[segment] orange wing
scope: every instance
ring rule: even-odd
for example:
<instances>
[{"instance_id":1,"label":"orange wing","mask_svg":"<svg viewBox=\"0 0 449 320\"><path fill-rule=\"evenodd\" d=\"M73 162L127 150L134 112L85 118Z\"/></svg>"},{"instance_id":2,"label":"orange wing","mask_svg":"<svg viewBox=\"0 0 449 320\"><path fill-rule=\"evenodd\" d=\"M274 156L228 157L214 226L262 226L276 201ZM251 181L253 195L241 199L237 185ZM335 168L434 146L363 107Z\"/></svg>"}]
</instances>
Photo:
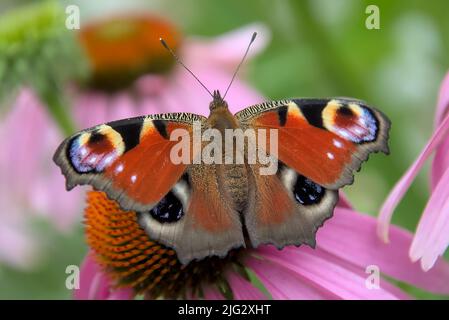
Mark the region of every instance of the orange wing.
<instances>
[{"instance_id":1,"label":"orange wing","mask_svg":"<svg viewBox=\"0 0 449 320\"><path fill-rule=\"evenodd\" d=\"M380 112L357 100L347 99L298 99L280 101L253 106L243 110L236 114L243 127L254 128L278 129L278 158L289 167L323 187L331 189L336 189L353 182L353 171L359 169L362 161L367 160L369 153L381 151L388 154L388 135L390 124L388 119Z\"/></svg>"},{"instance_id":2,"label":"orange wing","mask_svg":"<svg viewBox=\"0 0 449 320\"><path fill-rule=\"evenodd\" d=\"M66 177L67 189L71 189L76 185L88 184L101 191L105 191L109 198L117 201L124 210L146 211L151 209L172 187L179 179L186 168L186 164L177 164L170 160L170 152L172 148L178 141L170 141L170 134L176 129L184 129L190 142L194 121L204 122L204 117L186 113L173 113L134 118L107 123L82 131L67 139L63 142L55 153L54 160Z\"/></svg>"}]
</instances>

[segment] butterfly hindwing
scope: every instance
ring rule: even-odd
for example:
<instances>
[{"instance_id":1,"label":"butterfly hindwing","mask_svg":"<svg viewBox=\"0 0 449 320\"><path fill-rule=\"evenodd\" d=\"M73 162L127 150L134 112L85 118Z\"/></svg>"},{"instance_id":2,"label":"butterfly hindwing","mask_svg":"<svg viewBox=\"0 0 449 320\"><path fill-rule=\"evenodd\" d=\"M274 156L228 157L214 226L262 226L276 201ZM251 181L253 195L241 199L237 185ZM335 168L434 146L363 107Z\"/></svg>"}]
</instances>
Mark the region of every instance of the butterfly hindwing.
<instances>
[{"instance_id":1,"label":"butterfly hindwing","mask_svg":"<svg viewBox=\"0 0 449 320\"><path fill-rule=\"evenodd\" d=\"M232 199L220 190L217 171L221 165L199 165L188 166L187 171L171 191L172 195L165 208L161 208L161 214L166 214L168 206L178 206L182 204L182 213L176 221L165 221L155 216L154 212L158 205L152 211L139 213L139 223L146 231L150 238L160 242L175 249L179 260L185 264L195 259L201 259L205 257L215 255L223 257L233 248L241 247L245 245L239 214L233 205Z\"/></svg>"},{"instance_id":2,"label":"butterfly hindwing","mask_svg":"<svg viewBox=\"0 0 449 320\"><path fill-rule=\"evenodd\" d=\"M67 189L71 189L76 185L89 184L98 190L103 191L112 199L117 201L124 210L144 211L150 210L172 187L179 179L186 169L186 163L175 164L170 159L170 152L172 148L178 141L170 141L170 134L176 129L184 129L187 134L191 135L193 121L203 122L205 118L193 114L183 113L172 113L133 118L107 123L80 132L65 140L59 147L54 156L54 160L61 169L66 178Z\"/></svg>"},{"instance_id":3,"label":"butterfly hindwing","mask_svg":"<svg viewBox=\"0 0 449 320\"><path fill-rule=\"evenodd\" d=\"M369 153L381 151L388 154L388 147L387 143L390 124L389 120L379 111L368 106L359 100L342 98L333 99L296 99L273 102L252 106L237 113L235 117L247 128L278 129L278 156L281 161L294 170L314 182L328 189L337 189L353 182L353 172L359 169L362 161L367 160Z\"/></svg>"},{"instance_id":4,"label":"butterfly hindwing","mask_svg":"<svg viewBox=\"0 0 449 320\"><path fill-rule=\"evenodd\" d=\"M338 191L328 190L306 178L280 162L276 175L259 175L259 165L251 165L252 180L248 205L244 213L245 223L252 246L256 247L262 244L273 244L279 248L289 245L297 245L306 244L315 248L315 232L326 220L332 216L333 210L338 200Z\"/></svg>"}]
</instances>

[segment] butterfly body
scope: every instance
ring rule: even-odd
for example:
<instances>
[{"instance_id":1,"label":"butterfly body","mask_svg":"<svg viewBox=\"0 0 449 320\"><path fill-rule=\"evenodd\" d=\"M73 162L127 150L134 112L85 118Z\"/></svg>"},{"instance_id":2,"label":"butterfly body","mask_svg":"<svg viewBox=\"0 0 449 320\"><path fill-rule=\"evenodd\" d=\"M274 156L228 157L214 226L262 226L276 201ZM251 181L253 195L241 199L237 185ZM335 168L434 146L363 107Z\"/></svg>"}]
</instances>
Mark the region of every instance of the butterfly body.
<instances>
[{"instance_id":1,"label":"butterfly body","mask_svg":"<svg viewBox=\"0 0 449 320\"><path fill-rule=\"evenodd\" d=\"M79 184L88 184L104 192L124 209L137 212L139 222L150 238L175 249L179 259L183 263L213 255L224 256L233 248L272 244L278 247L306 244L314 247L316 230L331 216L338 199L338 189L353 182L353 173L371 152L387 151L389 121L382 113L358 100L345 98L325 99L294 99L269 102L249 107L235 114L230 112L217 90L210 105L209 118L187 113L161 114L123 120L102 125L82 131L65 140L57 150L54 159L66 177L68 190ZM274 130L277 135L267 137L264 143L258 135L255 143L243 139L243 149L232 143L231 153L214 150L214 164L200 157L199 161L194 161L210 143L202 138L195 148L195 123L200 125L200 136L212 128L220 133L219 138L223 147L229 142L226 135L229 131ZM173 136L180 129L179 139L188 138L192 163L173 162L172 153L178 142ZM253 152L277 159L277 169L271 174L260 174L266 165L258 158L251 162ZM276 142L277 154L271 152ZM232 142L239 140L233 136ZM229 163L229 154L233 160Z\"/></svg>"}]
</instances>

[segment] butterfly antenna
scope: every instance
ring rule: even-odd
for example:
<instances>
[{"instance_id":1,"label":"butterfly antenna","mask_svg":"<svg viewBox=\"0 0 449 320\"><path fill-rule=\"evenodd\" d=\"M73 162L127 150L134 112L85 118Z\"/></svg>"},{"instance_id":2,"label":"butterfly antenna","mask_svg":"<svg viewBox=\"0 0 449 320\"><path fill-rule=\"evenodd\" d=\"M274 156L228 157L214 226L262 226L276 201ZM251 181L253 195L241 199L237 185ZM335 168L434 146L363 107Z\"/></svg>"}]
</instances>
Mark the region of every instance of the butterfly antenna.
<instances>
[{"instance_id":1,"label":"butterfly antenna","mask_svg":"<svg viewBox=\"0 0 449 320\"><path fill-rule=\"evenodd\" d=\"M236 76L248 53L250 48L252 44L256 38L257 34L257 32L254 32L243 56L235 71L231 80L227 88L223 97L223 99L225 98Z\"/></svg>"},{"instance_id":2,"label":"butterfly antenna","mask_svg":"<svg viewBox=\"0 0 449 320\"><path fill-rule=\"evenodd\" d=\"M166 50L167 49L177 62L187 70L198 82L211 96L212 98L213 96L213 95L209 89L205 86L193 72L185 65L173 51L168 45L163 38L159 38L160 41Z\"/></svg>"}]
</instances>

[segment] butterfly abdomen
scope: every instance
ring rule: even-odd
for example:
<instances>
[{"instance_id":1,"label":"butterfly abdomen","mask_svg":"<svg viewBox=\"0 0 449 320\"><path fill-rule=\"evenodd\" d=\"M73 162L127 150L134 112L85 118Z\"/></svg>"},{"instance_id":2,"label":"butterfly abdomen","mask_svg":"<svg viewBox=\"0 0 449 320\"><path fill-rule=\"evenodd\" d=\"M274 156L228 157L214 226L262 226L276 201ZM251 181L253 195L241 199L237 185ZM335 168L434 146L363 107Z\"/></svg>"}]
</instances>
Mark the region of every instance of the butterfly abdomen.
<instances>
[{"instance_id":1,"label":"butterfly abdomen","mask_svg":"<svg viewBox=\"0 0 449 320\"><path fill-rule=\"evenodd\" d=\"M223 165L219 165L217 171L218 175L218 181L220 186L227 194L231 198L236 210L239 211L244 211L248 197L248 179L246 166L243 164L225 164Z\"/></svg>"}]
</instances>

